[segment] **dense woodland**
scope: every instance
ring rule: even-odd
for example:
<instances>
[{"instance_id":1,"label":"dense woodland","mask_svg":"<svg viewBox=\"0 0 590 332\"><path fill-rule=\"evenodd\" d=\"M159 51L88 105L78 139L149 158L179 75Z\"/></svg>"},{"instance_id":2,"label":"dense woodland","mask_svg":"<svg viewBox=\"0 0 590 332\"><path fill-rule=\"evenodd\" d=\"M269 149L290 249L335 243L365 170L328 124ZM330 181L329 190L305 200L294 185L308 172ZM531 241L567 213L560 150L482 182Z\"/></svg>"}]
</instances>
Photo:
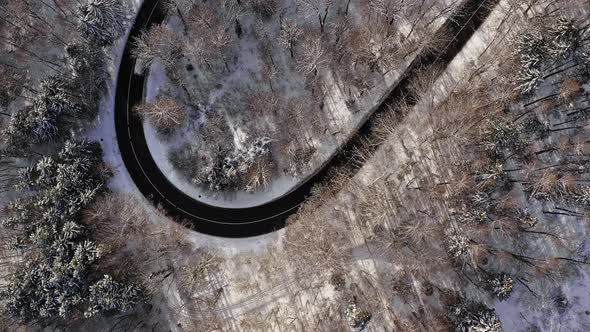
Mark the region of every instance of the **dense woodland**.
<instances>
[{"instance_id":1,"label":"dense woodland","mask_svg":"<svg viewBox=\"0 0 590 332\"><path fill-rule=\"evenodd\" d=\"M84 131L96 118L110 78L108 68L116 41L125 35L132 21L132 9L119 0L0 0L0 104L1 126L0 179L2 186L0 281L1 326L8 330L105 330L238 331L307 330L502 331L502 321L495 308L514 299L541 315L566 314L580 304L567 297L562 285L587 273L590 193L588 134L590 82L590 19L571 8L568 1L503 1L498 27L486 32L491 40L474 63L462 64L462 77L449 86L444 79L448 68L425 66L411 80L411 94L386 105L391 110L373 120L372 131L341 168L332 169L328 181L317 186L286 227L261 250L229 255L221 247L207 246L178 220L171 220L135 193L114 193L107 186L114 169L104 161L102 144L84 139ZM212 78L232 68L237 41L248 33L258 35L257 51L264 55L256 87L236 102L228 94L224 114L275 113L290 121L275 131L252 132L242 150L230 145L228 117L208 113L201 142L209 148L203 155L177 156L177 162L208 164L204 173L189 175L213 189L263 187L278 166L300 168L318 147L304 127L312 115L321 127L322 76L332 70L356 93L369 93L376 77L385 75L418 49L438 49L449 41L410 37L428 30L435 18L422 19L434 5L451 10L450 2L381 0L359 1L297 1L297 17L275 0L207 1L167 1L168 13L179 20L178 32L167 25L156 26L133 41L138 62L145 70L157 60L180 89L167 91L154 102L138 106L137 111L169 135L201 109ZM289 99L279 81L281 71L302 84L301 95ZM546 330L542 320L529 322L522 313L522 331ZM200 90L188 81L196 70L209 77ZM289 166L275 159L276 150L287 146ZM403 30L391 30L401 15L412 23ZM590 320L581 313L578 328L590 328Z\"/></svg>"},{"instance_id":2,"label":"dense woodland","mask_svg":"<svg viewBox=\"0 0 590 332\"><path fill-rule=\"evenodd\" d=\"M117 0L92 0L75 3L7 0L0 2L0 30L2 46L1 81L1 106L3 110L2 147L0 152L4 198L2 213L2 258L3 264L2 301L5 314L11 318L2 324L6 329L15 324L10 322L49 324L57 320L75 320L76 316L91 317L99 312L128 310L145 298L142 288L126 281L125 275L114 277L99 262L109 255L108 245L95 242L93 232L81 220L83 212L96 198L107 194L105 183L110 175L109 167L103 162L101 144L80 139L77 133L95 118L109 75L107 71L108 51L113 42L124 35L128 25L129 10Z\"/></svg>"},{"instance_id":3,"label":"dense woodland","mask_svg":"<svg viewBox=\"0 0 590 332\"><path fill-rule=\"evenodd\" d=\"M447 99L435 106L426 99L421 109L413 110L402 104L393 106L399 113L387 113L378 121L374 139L366 143L353 158L360 164L369 162L378 169L367 176L368 186L345 169L334 173L334 180L320 187L287 228L286 250L302 260L294 262L300 270L309 268L309 262L316 262L331 273L337 287L352 287L357 280L347 282L342 267L355 258L347 232L358 231L368 252L376 259L383 278L370 282L363 299L353 304L371 311L393 310L397 318L394 327L406 330L501 331L500 320L488 305L465 298L466 293L475 298L507 300L516 287L524 287L532 307L542 310L543 301L550 301L564 312L571 305L561 292L559 283L587 269L587 201L586 140L588 100L587 84L590 78L589 33L587 24L560 15L546 14L528 20L520 36L515 36L509 46L485 58L479 73L455 87ZM421 311L406 318L374 297L384 291L389 302L399 299L407 306L420 305ZM422 97L435 82L439 68L426 69L414 84ZM373 143L393 136L402 142L390 143L374 157ZM334 200L356 205L352 208L345 205L335 210L321 208ZM440 301L437 305L425 304L424 297L434 297ZM542 328L529 322L528 329L537 331ZM498 66L496 72L486 73L494 64ZM380 315L378 324L384 324L385 313ZM310 238L305 236L308 231L316 235ZM424 134L415 133L420 127Z\"/></svg>"}]
</instances>

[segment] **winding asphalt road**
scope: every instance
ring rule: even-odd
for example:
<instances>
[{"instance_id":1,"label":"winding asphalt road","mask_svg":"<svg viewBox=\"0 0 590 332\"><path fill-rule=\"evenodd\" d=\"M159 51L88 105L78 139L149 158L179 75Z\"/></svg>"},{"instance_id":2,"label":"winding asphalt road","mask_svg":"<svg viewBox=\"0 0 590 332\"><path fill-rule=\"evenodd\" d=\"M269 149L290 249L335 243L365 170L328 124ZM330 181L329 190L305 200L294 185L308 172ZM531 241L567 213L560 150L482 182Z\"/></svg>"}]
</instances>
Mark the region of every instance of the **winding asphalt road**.
<instances>
[{"instance_id":1,"label":"winding asphalt road","mask_svg":"<svg viewBox=\"0 0 590 332\"><path fill-rule=\"evenodd\" d=\"M419 54L410 66L398 84L384 102L358 131L325 166L298 187L285 195L263 205L247 208L223 208L207 205L190 197L170 183L155 163L147 145L141 120L131 110L134 105L142 101L145 76L134 74L135 61L131 54L131 41L145 29L162 22L164 17L158 0L145 0L139 11L129 36L124 52L118 75L115 104L115 125L118 144L125 165L138 190L155 205L163 208L167 215L193 230L211 235L227 237L250 237L274 231L284 226L288 217L296 211L310 193L312 186L327 179L329 168L345 165L355 169L350 160L351 152L364 139L373 135L373 121L376 115L389 109L386 105L393 105L404 97L407 101L417 100L416 96L412 96L409 87L410 79L422 68L435 64L444 67L451 61L495 6L499 0L464 0L462 13L448 20L438 33L445 31L455 37L446 49L436 54Z\"/></svg>"}]
</instances>

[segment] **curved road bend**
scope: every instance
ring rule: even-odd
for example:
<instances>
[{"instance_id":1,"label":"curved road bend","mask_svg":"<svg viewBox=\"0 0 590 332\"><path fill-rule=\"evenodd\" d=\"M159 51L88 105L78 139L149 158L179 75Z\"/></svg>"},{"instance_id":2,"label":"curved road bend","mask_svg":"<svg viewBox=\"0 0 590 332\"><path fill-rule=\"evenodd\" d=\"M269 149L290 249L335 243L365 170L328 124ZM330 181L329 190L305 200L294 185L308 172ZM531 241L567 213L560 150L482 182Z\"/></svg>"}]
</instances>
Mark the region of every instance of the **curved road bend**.
<instances>
[{"instance_id":1,"label":"curved road bend","mask_svg":"<svg viewBox=\"0 0 590 332\"><path fill-rule=\"evenodd\" d=\"M304 202L314 184L319 183L327 178L328 170L332 167L345 165L354 168L350 162L351 153L362 140L372 136L372 121L377 114L388 110L387 105L395 105L395 101L405 98L409 104L420 96L412 96L409 87L410 80L420 69L434 64L444 67L452 60L493 9L499 0L464 0L461 13L449 19L435 36L443 31L456 37L446 48L437 54L419 54L410 66L400 81L383 103L368 119L354 136L325 165L298 187L287 194L263 205L247 208L223 208L211 206L195 200L171 184L157 166L150 153L145 138L141 119L131 112L133 106L142 101L145 76L134 74L135 61L131 54L131 42L143 30L163 21L164 15L157 0L145 0L138 13L125 47L118 75L115 108L115 125L118 143L124 163L130 175L140 192L154 204L162 207L169 216L198 232L225 237L247 237L259 235L277 230L284 226L288 217Z\"/></svg>"}]
</instances>

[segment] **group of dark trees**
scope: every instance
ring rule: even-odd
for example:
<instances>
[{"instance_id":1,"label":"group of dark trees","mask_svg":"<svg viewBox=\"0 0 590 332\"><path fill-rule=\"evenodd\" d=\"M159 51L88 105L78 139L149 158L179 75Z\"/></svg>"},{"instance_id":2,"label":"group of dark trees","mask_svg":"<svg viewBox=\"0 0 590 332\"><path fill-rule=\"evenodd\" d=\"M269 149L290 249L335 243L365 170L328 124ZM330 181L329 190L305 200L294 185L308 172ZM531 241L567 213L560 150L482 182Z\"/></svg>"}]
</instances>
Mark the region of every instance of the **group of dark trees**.
<instances>
[{"instance_id":1,"label":"group of dark trees","mask_svg":"<svg viewBox=\"0 0 590 332\"><path fill-rule=\"evenodd\" d=\"M59 316L69 318L73 311L83 305L87 306L84 316L89 317L100 311L116 310L125 311L142 298L140 288L120 284L107 275L99 280L93 280L94 266L106 252L104 246L89 240L92 236L78 220L83 209L105 190L104 184L108 174L102 162L102 151L99 144L82 141L67 141L57 155L40 159L32 165L20 170L16 187L23 193L22 197L10 203L5 209L6 216L2 221L2 226L14 236L8 242L12 248L22 255L23 262L19 264L3 294L8 311L17 318L25 320L45 319Z\"/></svg>"},{"instance_id":2,"label":"group of dark trees","mask_svg":"<svg viewBox=\"0 0 590 332\"><path fill-rule=\"evenodd\" d=\"M111 174L102 160L102 149L98 143L75 139L76 131L94 119L109 77L107 69L108 51L115 41L125 33L129 13L119 0L85 0L72 4L61 1L29 1L1 0L0 5L0 40L4 46L16 52L17 61L7 54L0 65L1 77L0 98L4 116L11 116L1 133L2 145L0 157L5 168L12 166L3 176L3 184L15 188L17 198L5 205L2 211L2 235L3 259L11 269L7 284L2 288L1 297L7 313L18 322L50 323L61 317L73 321L78 317L93 317L97 312L127 311L144 298L143 290L138 286L117 281L106 271L101 270L100 261L109 253L106 246L93 241L93 231L80 222L83 211L98 197L106 193L105 182ZM44 45L41 36L62 47L61 59L55 62L53 44ZM47 73L39 78L30 75L29 69Z\"/></svg>"},{"instance_id":3,"label":"group of dark trees","mask_svg":"<svg viewBox=\"0 0 590 332\"><path fill-rule=\"evenodd\" d=\"M481 123L476 139L479 143L476 150L483 165L475 165L471 167L475 175L473 179L478 185L479 189L468 188L471 199L462 203L463 207L456 212L456 220L462 224L484 224L494 219L493 215L508 213L505 217L513 218L521 224L516 227L522 230L537 225L536 219L524 210L499 208L496 204L503 203L497 199L497 191L506 192L511 190L515 184L522 184L525 191L534 199L551 199L574 205L583 203L583 197L586 190L583 178L585 174L581 169L570 175L566 175L584 160L584 145L579 140L586 117L587 107L587 96L583 95L582 82L587 81L589 76L590 60L582 56L590 41L587 29L578 27L573 20L562 17L544 20L543 30L567 30L567 39L544 37L559 45L563 51L548 52L531 62L540 68L549 64L553 65L553 71L546 72L524 86L520 80L522 72L513 73L513 77L506 78L524 95L536 95L536 87L545 79L555 76L559 78L568 75L565 79L549 84L551 94L526 103L524 112L514 115L510 114L487 119ZM527 50L520 49L515 55L523 71L531 71L530 65ZM531 35L525 35L516 41L517 46L530 42ZM545 167L536 167L550 162L557 156L558 164ZM545 147L535 152L533 147L538 145ZM524 177L513 175L525 170ZM569 68L563 68L564 64L569 64ZM560 143L551 143L554 139ZM516 100L523 97L516 95ZM556 93L555 86L560 87ZM557 58L552 55L558 53ZM464 242L458 240L454 243Z\"/></svg>"}]
</instances>

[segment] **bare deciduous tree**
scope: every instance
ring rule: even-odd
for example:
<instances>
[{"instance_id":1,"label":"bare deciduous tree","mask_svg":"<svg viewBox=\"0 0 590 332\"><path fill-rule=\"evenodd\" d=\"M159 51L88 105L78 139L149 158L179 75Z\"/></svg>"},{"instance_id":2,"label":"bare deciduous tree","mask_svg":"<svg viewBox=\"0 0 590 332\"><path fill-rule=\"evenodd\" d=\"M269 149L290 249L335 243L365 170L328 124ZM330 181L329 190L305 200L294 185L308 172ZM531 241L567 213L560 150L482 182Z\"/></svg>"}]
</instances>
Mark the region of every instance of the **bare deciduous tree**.
<instances>
[{"instance_id":1,"label":"bare deciduous tree","mask_svg":"<svg viewBox=\"0 0 590 332\"><path fill-rule=\"evenodd\" d=\"M237 5L234 1L224 0L219 3L215 8L209 3L199 4L193 4L188 16L188 33L192 38L185 37L183 43L186 49L192 50L194 54L198 55L201 62L205 61L211 70L214 58L218 58L225 63L226 70L230 70L226 60L232 55L228 53L235 40L233 31L236 24L239 25L239 20L242 14L242 7ZM196 44L191 47L191 43Z\"/></svg>"},{"instance_id":2,"label":"bare deciduous tree","mask_svg":"<svg viewBox=\"0 0 590 332\"><path fill-rule=\"evenodd\" d=\"M381 17L385 19L388 25L392 25L395 20L402 17L400 13L402 10L404 5L404 1L394 0L369 0L369 6L371 10Z\"/></svg>"},{"instance_id":3,"label":"bare deciduous tree","mask_svg":"<svg viewBox=\"0 0 590 332\"><path fill-rule=\"evenodd\" d=\"M102 46L111 45L117 39L123 35L127 26L127 10L119 0L88 0L85 4L80 4L78 8L80 21L79 30L88 38Z\"/></svg>"},{"instance_id":4,"label":"bare deciduous tree","mask_svg":"<svg viewBox=\"0 0 590 332\"><path fill-rule=\"evenodd\" d=\"M203 38L197 38L190 39L182 39L182 50L186 56L192 59L196 59L196 62L200 64L205 64L208 69L212 71L214 67L215 61L212 61L215 53L213 49L208 45L207 41Z\"/></svg>"},{"instance_id":5,"label":"bare deciduous tree","mask_svg":"<svg viewBox=\"0 0 590 332\"><path fill-rule=\"evenodd\" d=\"M327 63L326 52L319 37L311 37L303 41L301 53L297 62L297 69L307 78L313 82L317 77L320 69Z\"/></svg>"},{"instance_id":6,"label":"bare deciduous tree","mask_svg":"<svg viewBox=\"0 0 590 332\"><path fill-rule=\"evenodd\" d=\"M181 51L180 44L176 34L164 25L157 25L143 33L133 41L133 47L132 52L135 58L141 61L142 67L145 71L155 60L160 62L167 67L173 66L175 61L179 58Z\"/></svg>"},{"instance_id":7,"label":"bare deciduous tree","mask_svg":"<svg viewBox=\"0 0 590 332\"><path fill-rule=\"evenodd\" d=\"M379 69L386 73L395 68L401 56L398 52L401 48L394 37L383 34L377 34L365 27L358 27L351 30L350 43L348 52L352 53L352 60L356 69L356 65L367 66L373 72Z\"/></svg>"},{"instance_id":8,"label":"bare deciduous tree","mask_svg":"<svg viewBox=\"0 0 590 332\"><path fill-rule=\"evenodd\" d=\"M304 15L308 17L317 17L320 26L320 30L323 34L324 31L326 20L331 8L333 4L333 0L299 0L300 3L304 12Z\"/></svg>"},{"instance_id":9,"label":"bare deciduous tree","mask_svg":"<svg viewBox=\"0 0 590 332\"><path fill-rule=\"evenodd\" d=\"M269 18L273 16L277 11L277 9L278 5L276 0L249 0L249 3L253 10L257 13L261 15L266 18Z\"/></svg>"},{"instance_id":10,"label":"bare deciduous tree","mask_svg":"<svg viewBox=\"0 0 590 332\"><path fill-rule=\"evenodd\" d=\"M281 27L281 31L279 39L279 44L285 48L288 49L292 58L294 57L294 47L296 42L298 41L302 34L302 31L295 20L290 19L286 18L282 23Z\"/></svg>"},{"instance_id":11,"label":"bare deciduous tree","mask_svg":"<svg viewBox=\"0 0 590 332\"><path fill-rule=\"evenodd\" d=\"M270 182L273 174L275 170L275 166L270 158L263 158L263 159L256 161L254 165L250 169L246 175L246 191L250 192L254 192L261 188L266 189Z\"/></svg>"},{"instance_id":12,"label":"bare deciduous tree","mask_svg":"<svg viewBox=\"0 0 590 332\"><path fill-rule=\"evenodd\" d=\"M188 115L186 106L180 103L176 99L166 96L157 99L155 102L141 105L136 107L135 110L139 115L150 120L159 130L168 130L176 128L184 124Z\"/></svg>"},{"instance_id":13,"label":"bare deciduous tree","mask_svg":"<svg viewBox=\"0 0 590 332\"><path fill-rule=\"evenodd\" d=\"M281 104L282 102L280 94L272 92L257 92L248 96L247 101L247 109L248 111L258 115L267 114L276 114L281 108Z\"/></svg>"},{"instance_id":14,"label":"bare deciduous tree","mask_svg":"<svg viewBox=\"0 0 590 332\"><path fill-rule=\"evenodd\" d=\"M562 82L560 89L560 97L565 103L573 101L578 95L580 95L583 90L579 82L573 79L568 79Z\"/></svg>"}]
</instances>

